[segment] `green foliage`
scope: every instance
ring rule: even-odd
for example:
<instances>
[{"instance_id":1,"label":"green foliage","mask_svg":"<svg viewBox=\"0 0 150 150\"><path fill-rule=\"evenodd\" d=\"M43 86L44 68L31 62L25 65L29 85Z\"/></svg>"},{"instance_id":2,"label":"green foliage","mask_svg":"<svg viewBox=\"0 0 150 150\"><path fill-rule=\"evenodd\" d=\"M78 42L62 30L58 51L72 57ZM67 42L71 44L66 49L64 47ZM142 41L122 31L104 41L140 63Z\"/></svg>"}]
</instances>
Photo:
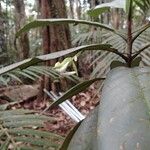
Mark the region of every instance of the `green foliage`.
<instances>
[{"instance_id":1,"label":"green foliage","mask_svg":"<svg viewBox=\"0 0 150 150\"><path fill-rule=\"evenodd\" d=\"M17 33L16 38L18 38L22 32L26 32L33 28L42 27L53 24L68 24L70 23L75 25L80 24L90 25L102 28L109 32L104 36L106 40L102 39L103 44L96 44L81 46L50 54L34 57L8 66L0 70L0 75L3 75L7 73L12 76L11 71L18 69L24 70L17 72L32 79L39 76L32 71L35 69L25 70L30 68L29 66L45 61L61 57L71 53L76 53L80 51L93 50L101 50L103 53L98 60L102 59L109 63L104 69L109 67L109 65L113 60L116 60L112 66L112 70L108 75L104 84L101 103L81 124L78 129L78 125L68 136L63 144L62 149L79 150L89 149L96 150L105 150L112 149L110 150L125 149L129 150L132 149L140 149L149 150L150 145L148 141L150 137L149 126L149 121L150 103L149 99L150 81L149 83L150 75L150 70L148 67L140 68L141 67L131 68L139 65L141 58L139 55L146 51L150 46L149 39L145 36L150 26L149 22L143 26L131 32L133 11L133 6L135 4L142 9L141 4L149 5L149 1L145 0L142 3L137 0L126 0L127 23L128 22L127 26L128 32L125 34L125 30L119 31L107 25L95 22L71 19L42 19L36 20L26 25ZM55 144L56 140L48 140L52 137L55 139L55 135L50 133L37 130L36 129L43 126L43 122L51 119L44 116L37 116L23 110L23 113L18 110L12 110L11 113L5 110L0 112L1 127L0 139L1 149L8 149L10 145L14 148L27 149L39 149L37 148L45 149L58 148L59 142ZM74 95L86 89L90 85L96 81L100 80L102 78L97 78L80 83L67 92L50 106L55 106L63 102ZM103 12L109 8L119 8L115 5L118 0L97 7L96 15L98 11ZM99 75L100 68L96 67L95 72ZM106 53L108 57L108 60L105 56ZM96 51L95 55L100 53ZM119 7L124 8L121 4ZM62 137L58 137L59 141ZM119 67L121 66L127 66L125 67Z\"/></svg>"},{"instance_id":2,"label":"green foliage","mask_svg":"<svg viewBox=\"0 0 150 150\"><path fill-rule=\"evenodd\" d=\"M149 94L150 86L150 68L148 67L142 68L138 67L134 68L120 67L119 68L113 69L108 75L105 81L100 105L84 120L79 128L75 134L69 146L68 150L77 150L75 149L82 150L86 149L99 150L105 150L112 149L110 150L124 149L129 150L134 149L149 150L150 145L149 141L150 135L149 121L150 113L149 115L150 107L150 92Z\"/></svg>"},{"instance_id":3,"label":"green foliage","mask_svg":"<svg viewBox=\"0 0 150 150\"><path fill-rule=\"evenodd\" d=\"M94 52L93 54L93 58L95 58L91 65L95 65L96 63L96 66L93 71L91 75L92 78L95 77L105 76L109 71L110 70L109 67L111 63L111 62L116 61L120 61L124 63L122 59L120 59L117 55L111 54L107 52L102 52L99 56L98 52ZM149 66L150 62L149 58L150 54L149 52L150 48L149 43L150 39L149 35L150 31L149 29L146 29L141 35L137 34L140 35L136 39L133 44L133 57L134 59L134 54L139 55L140 55L142 59L141 62L144 62L145 65ZM106 39L102 41L105 43L106 42L112 44L114 48L119 50L120 52L125 53L126 47L127 46L125 41L117 35L115 35L112 33L106 33L108 34L103 34L103 36L102 37ZM132 34L136 37L137 33ZM146 48L143 47L147 46L146 47ZM138 32L140 32L139 30ZM141 51L142 50L144 51ZM141 53L138 53L139 52Z\"/></svg>"},{"instance_id":4,"label":"green foliage","mask_svg":"<svg viewBox=\"0 0 150 150\"><path fill-rule=\"evenodd\" d=\"M75 133L79 127L81 125L82 121L78 123L69 133L65 139L62 145L59 150L66 150L68 148L69 144Z\"/></svg>"},{"instance_id":5,"label":"green foliage","mask_svg":"<svg viewBox=\"0 0 150 150\"><path fill-rule=\"evenodd\" d=\"M102 31L98 29L83 33L80 33L74 41L77 44L81 45L87 43L97 43L101 42L104 43L108 43L112 45L116 50L117 48L119 52L126 54L126 50L127 48L126 40L122 39L123 38L118 35L117 35L112 32L106 32L102 30ZM139 21L134 18L133 34L133 44L132 49L133 55L139 51L141 52L140 54L138 53L142 58L141 62L143 62L145 66L150 64L149 58L148 57L150 56L149 52L150 48L149 46L142 51L141 51L146 45L149 45L150 38L149 33L150 33L149 26L150 28L150 24L149 22L145 23L142 27L138 27L136 24L136 21L139 26ZM90 55L92 62L91 61L91 66L95 66L93 67L93 71L91 75L91 78L96 77L104 76L109 72L110 68L109 65L110 67L111 62L116 61L120 61L124 63L122 59L120 59L117 55L111 54L107 52L103 52L99 53L98 51L94 51L91 53L86 55ZM120 32L124 32L126 31L125 27L123 27L121 26ZM123 26L126 26L126 24L123 24ZM98 7L97 5L96 9ZM123 17L122 20L124 20Z\"/></svg>"},{"instance_id":6,"label":"green foliage","mask_svg":"<svg viewBox=\"0 0 150 150\"><path fill-rule=\"evenodd\" d=\"M104 80L104 78L96 78L94 79L82 82L76 85L70 89L56 101L51 104L50 108L51 108L60 104L66 100L79 93L83 91L88 87L95 82L100 80Z\"/></svg>"},{"instance_id":7,"label":"green foliage","mask_svg":"<svg viewBox=\"0 0 150 150\"><path fill-rule=\"evenodd\" d=\"M94 17L98 16L103 13L107 11L111 8L118 8L125 9L125 0L114 0L114 1L106 3L103 3L88 11L88 13L89 15Z\"/></svg>"},{"instance_id":8,"label":"green foliage","mask_svg":"<svg viewBox=\"0 0 150 150\"><path fill-rule=\"evenodd\" d=\"M80 24L91 25L103 28L110 31L114 32L116 31L112 28L104 24L98 23L99 22L94 22L83 20L69 19L65 19L66 18L62 19L38 19L29 23L26 25L21 29L17 32L16 37L17 39L19 35L20 36L21 33L26 32L33 28L42 27L52 24L66 24L70 23L75 25Z\"/></svg>"},{"instance_id":9,"label":"green foliage","mask_svg":"<svg viewBox=\"0 0 150 150\"><path fill-rule=\"evenodd\" d=\"M23 83L23 79L29 79L33 81L36 81L37 79L41 79L41 76L44 75L51 77L52 80L59 80L59 79L64 77L67 78L75 83L78 83L80 80L81 79L73 74L68 74L70 73L66 71L62 72L61 72L57 70L53 67L39 66L30 66L24 69L20 69L18 68L16 69L3 74L0 77L0 85L10 85L8 84L12 81L17 81L21 83Z\"/></svg>"},{"instance_id":10,"label":"green foliage","mask_svg":"<svg viewBox=\"0 0 150 150\"><path fill-rule=\"evenodd\" d=\"M25 60L18 62L8 66L1 69L0 70L0 75L1 75L8 72L18 68L23 69L27 68L28 67L44 61L46 61L58 58L66 55L71 53L87 50L97 50L102 49L100 50L112 52L118 54L119 54L117 50L110 47L112 46L108 44L94 44L92 45L87 45L74 48L71 48L67 50L63 51L61 51L49 54L38 56L34 58L25 59Z\"/></svg>"},{"instance_id":11,"label":"green foliage","mask_svg":"<svg viewBox=\"0 0 150 150\"><path fill-rule=\"evenodd\" d=\"M44 126L44 122L51 122L55 119L41 115L36 114L36 112L27 110L19 109L15 109L17 110L6 110L0 111L0 149L3 150L11 149L18 150L28 149L32 150L37 149L58 149L63 140L64 139L60 136L53 133L45 132L47 131L41 131Z\"/></svg>"},{"instance_id":12,"label":"green foliage","mask_svg":"<svg viewBox=\"0 0 150 150\"><path fill-rule=\"evenodd\" d=\"M88 11L88 14L93 17L99 16L101 14L109 10L111 9L109 8L117 8L124 9L127 14L129 13L129 7L131 4L129 3L133 2L134 6L133 8L132 6L132 10L134 7L135 11L138 6L143 12L144 13L146 13L150 8L150 1L148 0L141 0L143 1L139 0L113 0L112 2L104 3L103 3Z\"/></svg>"},{"instance_id":13,"label":"green foliage","mask_svg":"<svg viewBox=\"0 0 150 150\"><path fill-rule=\"evenodd\" d=\"M74 135L72 140L68 144L66 148L67 150L69 149L74 150L78 149L79 150L86 150L84 149L91 150L98 150L95 144L96 144L97 140L96 142L97 133L98 129L97 130L97 125L99 117L98 114L99 110L99 106L97 107L92 111L91 112L81 124L80 126Z\"/></svg>"},{"instance_id":14,"label":"green foliage","mask_svg":"<svg viewBox=\"0 0 150 150\"><path fill-rule=\"evenodd\" d=\"M139 0L134 0L134 3L144 12L142 13L147 13L150 9L150 1L148 0L141 0L143 1Z\"/></svg>"}]
</instances>

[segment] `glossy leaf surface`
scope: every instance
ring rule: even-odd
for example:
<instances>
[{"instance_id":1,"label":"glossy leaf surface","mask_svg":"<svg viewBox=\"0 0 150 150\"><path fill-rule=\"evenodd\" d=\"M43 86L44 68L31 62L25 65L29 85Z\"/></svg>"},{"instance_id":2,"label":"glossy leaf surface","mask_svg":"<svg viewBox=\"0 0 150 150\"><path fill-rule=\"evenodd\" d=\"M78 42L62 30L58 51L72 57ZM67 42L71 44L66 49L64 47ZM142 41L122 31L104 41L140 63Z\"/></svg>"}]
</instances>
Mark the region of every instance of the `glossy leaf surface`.
<instances>
[{"instance_id":1,"label":"glossy leaf surface","mask_svg":"<svg viewBox=\"0 0 150 150\"><path fill-rule=\"evenodd\" d=\"M150 144L149 140L150 138L150 94L150 67L139 68L141 67L129 68L123 67L119 67L110 71L104 84L104 87L102 93L101 103L97 111L92 113L81 125L77 131L69 146L69 150L77 150L75 149L82 150L86 149L89 150L121 150L119 149L126 150L149 150Z\"/></svg>"}]
</instances>

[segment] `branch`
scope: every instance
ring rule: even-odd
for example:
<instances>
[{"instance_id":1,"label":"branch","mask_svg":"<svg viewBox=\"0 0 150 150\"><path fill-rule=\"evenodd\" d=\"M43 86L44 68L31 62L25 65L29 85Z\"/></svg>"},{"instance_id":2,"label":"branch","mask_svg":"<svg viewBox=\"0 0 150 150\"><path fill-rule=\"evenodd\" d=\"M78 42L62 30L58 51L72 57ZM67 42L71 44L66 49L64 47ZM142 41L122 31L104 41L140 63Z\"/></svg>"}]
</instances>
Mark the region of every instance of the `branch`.
<instances>
[{"instance_id":1,"label":"branch","mask_svg":"<svg viewBox=\"0 0 150 150\"><path fill-rule=\"evenodd\" d=\"M132 56L132 60L135 58L142 52L146 49L150 47L150 43L149 43L146 45L138 51L137 51L135 55Z\"/></svg>"}]
</instances>

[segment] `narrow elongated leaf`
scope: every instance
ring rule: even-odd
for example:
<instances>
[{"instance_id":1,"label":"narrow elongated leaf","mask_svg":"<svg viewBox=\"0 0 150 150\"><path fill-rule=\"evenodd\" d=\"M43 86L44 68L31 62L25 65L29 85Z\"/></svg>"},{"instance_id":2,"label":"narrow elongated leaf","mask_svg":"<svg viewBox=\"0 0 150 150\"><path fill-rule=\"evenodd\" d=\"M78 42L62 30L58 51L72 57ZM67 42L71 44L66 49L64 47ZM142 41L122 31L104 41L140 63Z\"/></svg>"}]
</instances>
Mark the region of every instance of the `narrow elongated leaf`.
<instances>
[{"instance_id":1,"label":"narrow elongated leaf","mask_svg":"<svg viewBox=\"0 0 150 150\"><path fill-rule=\"evenodd\" d=\"M94 22L83 20L69 19L63 18L63 19L61 18L59 19L38 19L27 24L17 32L16 37L18 38L20 35L21 34L24 32L26 32L33 28L42 27L47 26L51 24L67 24L71 23L76 25L79 24L83 24L95 26L103 28L112 32L116 32L115 29L112 28L107 25L96 22Z\"/></svg>"},{"instance_id":2,"label":"narrow elongated leaf","mask_svg":"<svg viewBox=\"0 0 150 150\"><path fill-rule=\"evenodd\" d=\"M83 91L88 87L95 82L100 80L104 80L104 78L97 78L87 81L85 81L76 85L69 90L62 96L56 101L51 104L50 108L51 108L60 104L66 100L79 93Z\"/></svg>"},{"instance_id":3,"label":"narrow elongated leaf","mask_svg":"<svg viewBox=\"0 0 150 150\"><path fill-rule=\"evenodd\" d=\"M20 70L16 71L18 74L30 79L34 81L36 78L22 71L18 71Z\"/></svg>"},{"instance_id":4,"label":"narrow elongated leaf","mask_svg":"<svg viewBox=\"0 0 150 150\"><path fill-rule=\"evenodd\" d=\"M136 5L144 12L142 13L147 13L150 9L150 1L148 0L133 0Z\"/></svg>"},{"instance_id":5,"label":"narrow elongated leaf","mask_svg":"<svg viewBox=\"0 0 150 150\"><path fill-rule=\"evenodd\" d=\"M24 142L35 145L39 146L43 146L43 145L47 147L56 147L54 148L58 147L58 144L53 143L48 140L43 139L45 140L41 139L37 139L26 137L15 137L15 140L19 142Z\"/></svg>"},{"instance_id":6,"label":"narrow elongated leaf","mask_svg":"<svg viewBox=\"0 0 150 150\"><path fill-rule=\"evenodd\" d=\"M60 149L58 150L67 150L70 142L73 137L73 136L79 127L81 125L82 121L78 123L69 133L65 139Z\"/></svg>"},{"instance_id":7,"label":"narrow elongated leaf","mask_svg":"<svg viewBox=\"0 0 150 150\"><path fill-rule=\"evenodd\" d=\"M24 32L26 32L33 28L42 27L47 26L53 24L60 24L58 25L65 24L75 24L73 25L82 24L89 25L99 27L114 33L118 35L124 39L125 41L126 39L126 35L120 32L109 26L108 25L96 22L88 21L84 20L70 19L62 18L64 19L60 18L58 19L38 19L27 24L16 33L16 38L17 38Z\"/></svg>"},{"instance_id":8,"label":"narrow elongated leaf","mask_svg":"<svg viewBox=\"0 0 150 150\"><path fill-rule=\"evenodd\" d=\"M18 109L16 110L12 110L0 111L0 116L4 116L3 117L5 116L16 115L20 114L19 115L23 114L27 114L31 113L31 114L36 112L32 110Z\"/></svg>"},{"instance_id":9,"label":"narrow elongated leaf","mask_svg":"<svg viewBox=\"0 0 150 150\"><path fill-rule=\"evenodd\" d=\"M12 134L14 134L18 135L18 134L22 135L26 135L37 136L47 138L58 138L62 140L64 140L64 138L54 133L43 131L38 130L26 129L10 129L8 132Z\"/></svg>"},{"instance_id":10,"label":"narrow elongated leaf","mask_svg":"<svg viewBox=\"0 0 150 150\"><path fill-rule=\"evenodd\" d=\"M47 132L48 131L42 131L45 122L52 122L51 118L43 115L34 114L36 113L34 111L19 109L17 110L8 110L0 111L0 149L4 150L9 149L21 150L22 149L34 150L43 149L58 149L58 148L63 141L65 139L60 136L56 134Z\"/></svg>"},{"instance_id":11,"label":"narrow elongated leaf","mask_svg":"<svg viewBox=\"0 0 150 150\"><path fill-rule=\"evenodd\" d=\"M132 42L134 42L143 32L149 28L150 28L150 21L141 27L139 28L141 29L136 30L132 33L136 34L133 36Z\"/></svg>"},{"instance_id":12,"label":"narrow elongated leaf","mask_svg":"<svg viewBox=\"0 0 150 150\"><path fill-rule=\"evenodd\" d=\"M22 81L16 76L12 73L7 73L7 75L11 77L13 79L14 79L19 82L22 83Z\"/></svg>"},{"instance_id":13,"label":"narrow elongated leaf","mask_svg":"<svg viewBox=\"0 0 150 150\"><path fill-rule=\"evenodd\" d=\"M137 53L133 55L132 58L133 60L135 58L141 53L145 50L149 48L150 47L150 43L147 44L139 50L136 52Z\"/></svg>"},{"instance_id":14,"label":"narrow elongated leaf","mask_svg":"<svg viewBox=\"0 0 150 150\"><path fill-rule=\"evenodd\" d=\"M49 54L38 56L34 58L30 58L16 63L5 67L0 69L0 75L1 75L17 68L24 69L30 66L38 63L44 61L55 59L66 55L71 53L76 52L88 50L100 50L112 52L121 56L124 57L124 56L115 49L110 46L112 45L106 44L93 44L91 45L80 46L78 47L72 48L65 50Z\"/></svg>"}]
</instances>

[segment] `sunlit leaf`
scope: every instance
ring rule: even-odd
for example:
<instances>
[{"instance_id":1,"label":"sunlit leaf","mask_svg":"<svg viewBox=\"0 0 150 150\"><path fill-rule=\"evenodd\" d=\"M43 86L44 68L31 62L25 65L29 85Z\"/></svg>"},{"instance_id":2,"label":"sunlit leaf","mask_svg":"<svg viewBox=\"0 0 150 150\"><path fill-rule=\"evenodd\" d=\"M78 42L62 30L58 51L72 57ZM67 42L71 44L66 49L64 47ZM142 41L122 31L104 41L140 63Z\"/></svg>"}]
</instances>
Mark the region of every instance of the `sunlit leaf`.
<instances>
[{"instance_id":1,"label":"sunlit leaf","mask_svg":"<svg viewBox=\"0 0 150 150\"><path fill-rule=\"evenodd\" d=\"M125 4L126 0L114 0L114 1L106 3L103 3L97 6L89 11L88 12L89 15L94 17L98 16L102 13L109 10L111 8L120 8L125 9Z\"/></svg>"}]
</instances>

